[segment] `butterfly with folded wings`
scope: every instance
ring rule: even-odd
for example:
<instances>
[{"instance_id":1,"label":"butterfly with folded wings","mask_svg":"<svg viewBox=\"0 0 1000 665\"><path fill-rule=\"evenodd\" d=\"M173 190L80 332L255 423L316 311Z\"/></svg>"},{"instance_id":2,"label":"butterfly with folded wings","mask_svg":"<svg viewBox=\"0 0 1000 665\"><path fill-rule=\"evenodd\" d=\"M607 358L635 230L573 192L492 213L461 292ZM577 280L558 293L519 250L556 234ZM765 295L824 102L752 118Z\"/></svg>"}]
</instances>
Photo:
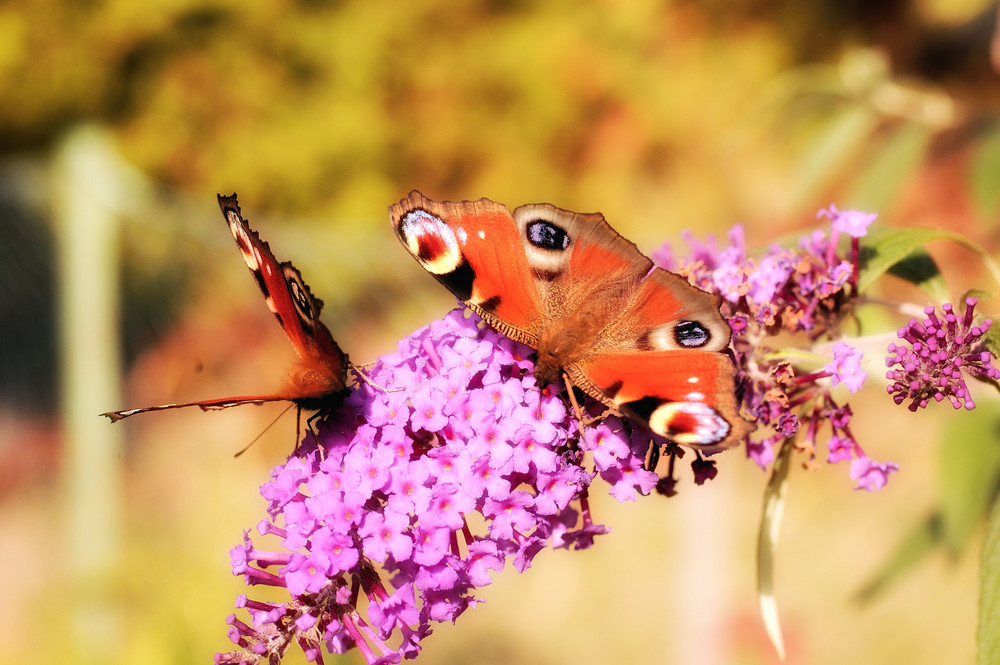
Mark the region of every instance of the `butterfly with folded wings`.
<instances>
[{"instance_id":1,"label":"butterfly with folded wings","mask_svg":"<svg viewBox=\"0 0 1000 665\"><path fill-rule=\"evenodd\" d=\"M304 409L324 409L336 406L346 394L348 359L319 317L323 302L312 295L297 269L289 262L278 262L266 241L262 240L243 217L235 195L218 197L219 205L247 265L264 295L267 304L291 342L297 358L286 374L284 386L275 392L160 405L101 413L113 422L141 413L196 406L204 410L220 409L247 404L259 404L278 401L289 401Z\"/></svg>"}]
</instances>

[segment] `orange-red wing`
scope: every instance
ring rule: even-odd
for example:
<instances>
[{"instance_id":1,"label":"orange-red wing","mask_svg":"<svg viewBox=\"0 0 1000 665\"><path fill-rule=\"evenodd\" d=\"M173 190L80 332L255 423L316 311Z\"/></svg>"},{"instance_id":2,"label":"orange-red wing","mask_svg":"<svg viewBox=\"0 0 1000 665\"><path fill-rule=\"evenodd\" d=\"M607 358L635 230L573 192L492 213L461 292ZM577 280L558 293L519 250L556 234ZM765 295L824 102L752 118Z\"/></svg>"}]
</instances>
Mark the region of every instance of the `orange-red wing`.
<instances>
[{"instance_id":1,"label":"orange-red wing","mask_svg":"<svg viewBox=\"0 0 1000 665\"><path fill-rule=\"evenodd\" d=\"M667 438L708 451L720 450L737 444L752 428L739 414L734 394L735 369L727 356L717 352L683 349L674 351L645 351L598 354L568 369L570 376L586 389L595 388L601 393L593 395Z\"/></svg>"},{"instance_id":2,"label":"orange-red wing","mask_svg":"<svg viewBox=\"0 0 1000 665\"><path fill-rule=\"evenodd\" d=\"M407 197L389 208L394 231L402 243L420 264L455 295L482 315L492 325L512 338L531 344L542 313L541 303L514 219L506 206L487 200L455 202L436 202L413 190Z\"/></svg>"}]
</instances>

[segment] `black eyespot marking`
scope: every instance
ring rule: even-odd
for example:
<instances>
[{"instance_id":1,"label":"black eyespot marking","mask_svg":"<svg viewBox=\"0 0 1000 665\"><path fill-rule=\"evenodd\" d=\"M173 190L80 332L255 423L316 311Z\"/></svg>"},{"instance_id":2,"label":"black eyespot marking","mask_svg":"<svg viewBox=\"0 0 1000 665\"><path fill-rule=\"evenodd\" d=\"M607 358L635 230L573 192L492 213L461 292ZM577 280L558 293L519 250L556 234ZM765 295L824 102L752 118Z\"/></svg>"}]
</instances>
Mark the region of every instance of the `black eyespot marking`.
<instances>
[{"instance_id":1,"label":"black eyespot marking","mask_svg":"<svg viewBox=\"0 0 1000 665\"><path fill-rule=\"evenodd\" d=\"M450 272L442 274L434 274L435 277L458 298L463 301L468 301L472 295L473 285L476 276L474 271L468 262L462 260L461 264L456 268Z\"/></svg>"},{"instance_id":2,"label":"black eyespot marking","mask_svg":"<svg viewBox=\"0 0 1000 665\"><path fill-rule=\"evenodd\" d=\"M294 280L289 282L290 290L293 299L298 310L303 313L308 320L313 320L315 317L311 303L302 288L300 282Z\"/></svg>"},{"instance_id":3,"label":"black eyespot marking","mask_svg":"<svg viewBox=\"0 0 1000 665\"><path fill-rule=\"evenodd\" d=\"M564 229L550 222L543 220L535 220L527 225L526 230L527 238L531 244L542 249L558 251L563 251L570 245L570 238Z\"/></svg>"},{"instance_id":4,"label":"black eyespot marking","mask_svg":"<svg viewBox=\"0 0 1000 665\"><path fill-rule=\"evenodd\" d=\"M616 396L623 386L623 382L619 380L613 383L605 389L603 391L607 396L613 399Z\"/></svg>"},{"instance_id":5,"label":"black eyespot marking","mask_svg":"<svg viewBox=\"0 0 1000 665\"><path fill-rule=\"evenodd\" d=\"M661 398L647 396L640 399L622 404L621 407L630 411L648 422L655 410L666 402Z\"/></svg>"},{"instance_id":6,"label":"black eyespot marking","mask_svg":"<svg viewBox=\"0 0 1000 665\"><path fill-rule=\"evenodd\" d=\"M651 335L649 331L644 331L636 341L636 348L643 351L653 351L655 348L651 340Z\"/></svg>"},{"instance_id":7,"label":"black eyespot marking","mask_svg":"<svg viewBox=\"0 0 1000 665\"><path fill-rule=\"evenodd\" d=\"M679 322L674 328L674 337L678 345L688 348L699 348L704 346L709 342L711 335L709 331L700 322L683 320Z\"/></svg>"},{"instance_id":8,"label":"black eyespot marking","mask_svg":"<svg viewBox=\"0 0 1000 665\"><path fill-rule=\"evenodd\" d=\"M293 302L299 322L306 330L311 331L315 328L319 314L323 304L321 300L313 297L298 271L290 262L283 262L281 266L288 290L289 295Z\"/></svg>"},{"instance_id":9,"label":"black eyespot marking","mask_svg":"<svg viewBox=\"0 0 1000 665\"><path fill-rule=\"evenodd\" d=\"M478 304L483 310L491 312L495 312L501 303L502 299L499 295L495 295Z\"/></svg>"}]
</instances>

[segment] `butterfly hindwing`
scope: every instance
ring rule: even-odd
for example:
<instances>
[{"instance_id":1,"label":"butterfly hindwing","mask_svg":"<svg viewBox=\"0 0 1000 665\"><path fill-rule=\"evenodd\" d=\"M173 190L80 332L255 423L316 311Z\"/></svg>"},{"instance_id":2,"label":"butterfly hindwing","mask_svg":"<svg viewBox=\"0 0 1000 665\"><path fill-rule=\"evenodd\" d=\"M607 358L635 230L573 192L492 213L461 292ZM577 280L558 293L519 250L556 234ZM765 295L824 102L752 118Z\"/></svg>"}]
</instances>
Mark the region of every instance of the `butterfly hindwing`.
<instances>
[{"instance_id":1,"label":"butterfly hindwing","mask_svg":"<svg viewBox=\"0 0 1000 665\"><path fill-rule=\"evenodd\" d=\"M734 393L734 367L727 357L720 353L687 349L667 351L617 352L597 354L567 370L575 385L595 387L599 392L595 395L599 400L644 425L654 432L681 444L695 446L706 452L724 449L739 441L752 428L739 415Z\"/></svg>"}]
</instances>

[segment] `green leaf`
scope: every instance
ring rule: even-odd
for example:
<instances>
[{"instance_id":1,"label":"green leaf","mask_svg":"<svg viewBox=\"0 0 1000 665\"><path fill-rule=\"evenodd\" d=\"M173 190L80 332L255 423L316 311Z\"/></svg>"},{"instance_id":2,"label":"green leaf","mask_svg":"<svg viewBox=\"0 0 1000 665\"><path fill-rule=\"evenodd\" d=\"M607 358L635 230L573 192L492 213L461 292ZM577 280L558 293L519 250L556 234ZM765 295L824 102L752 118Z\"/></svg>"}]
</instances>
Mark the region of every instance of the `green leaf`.
<instances>
[{"instance_id":1,"label":"green leaf","mask_svg":"<svg viewBox=\"0 0 1000 665\"><path fill-rule=\"evenodd\" d=\"M992 326L982 338L983 342L988 350L996 357L1000 357L1000 327Z\"/></svg>"},{"instance_id":2,"label":"green leaf","mask_svg":"<svg viewBox=\"0 0 1000 665\"><path fill-rule=\"evenodd\" d=\"M995 410L978 406L974 411L956 414L946 432L940 467L942 494L941 510L943 540L953 555L959 553L985 518L996 492L1000 475L1000 421Z\"/></svg>"},{"instance_id":3,"label":"green leaf","mask_svg":"<svg viewBox=\"0 0 1000 665\"><path fill-rule=\"evenodd\" d=\"M770 479L764 494L763 512L758 539L757 565L758 597L759 608L766 632L780 658L784 659L785 651L778 614L774 588L775 557L786 498L791 453L794 449L794 442L790 439L785 441L774 462Z\"/></svg>"},{"instance_id":4,"label":"green leaf","mask_svg":"<svg viewBox=\"0 0 1000 665\"><path fill-rule=\"evenodd\" d=\"M861 256L862 264L859 279L859 289L864 293L877 278L912 255L918 255L928 243L939 240L951 240L971 250L980 256L996 281L1000 284L1000 268L979 245L962 235L944 229L924 228L890 229L882 226L870 230L868 235L862 239ZM933 275L917 271L917 275L923 275L923 280L933 286Z\"/></svg>"},{"instance_id":5,"label":"green leaf","mask_svg":"<svg viewBox=\"0 0 1000 665\"><path fill-rule=\"evenodd\" d=\"M957 554L978 528L996 494L1000 479L1000 423L996 411L978 407L973 411L956 415L946 433L941 465L942 502L940 508L915 525L873 576L855 596L860 602L868 601L936 548L943 545L953 554Z\"/></svg>"},{"instance_id":6,"label":"green leaf","mask_svg":"<svg viewBox=\"0 0 1000 665\"><path fill-rule=\"evenodd\" d=\"M941 541L941 519L939 513L931 513L920 523L913 527L907 536L901 541L875 574L854 597L861 602L868 602L904 572L929 554Z\"/></svg>"},{"instance_id":7,"label":"green leaf","mask_svg":"<svg viewBox=\"0 0 1000 665\"><path fill-rule=\"evenodd\" d=\"M924 249L920 248L888 269L887 273L909 282L919 287L935 301L944 301L948 299L947 285L935 261Z\"/></svg>"},{"instance_id":8,"label":"green leaf","mask_svg":"<svg viewBox=\"0 0 1000 665\"><path fill-rule=\"evenodd\" d=\"M968 290L962 294L960 300L963 301L969 297L973 297L978 301L987 300L996 297L996 292L973 288Z\"/></svg>"},{"instance_id":9,"label":"green leaf","mask_svg":"<svg viewBox=\"0 0 1000 665\"><path fill-rule=\"evenodd\" d=\"M994 505L988 522L983 544L980 563L980 592L977 637L977 665L994 665L1000 662L1000 499Z\"/></svg>"}]
</instances>

